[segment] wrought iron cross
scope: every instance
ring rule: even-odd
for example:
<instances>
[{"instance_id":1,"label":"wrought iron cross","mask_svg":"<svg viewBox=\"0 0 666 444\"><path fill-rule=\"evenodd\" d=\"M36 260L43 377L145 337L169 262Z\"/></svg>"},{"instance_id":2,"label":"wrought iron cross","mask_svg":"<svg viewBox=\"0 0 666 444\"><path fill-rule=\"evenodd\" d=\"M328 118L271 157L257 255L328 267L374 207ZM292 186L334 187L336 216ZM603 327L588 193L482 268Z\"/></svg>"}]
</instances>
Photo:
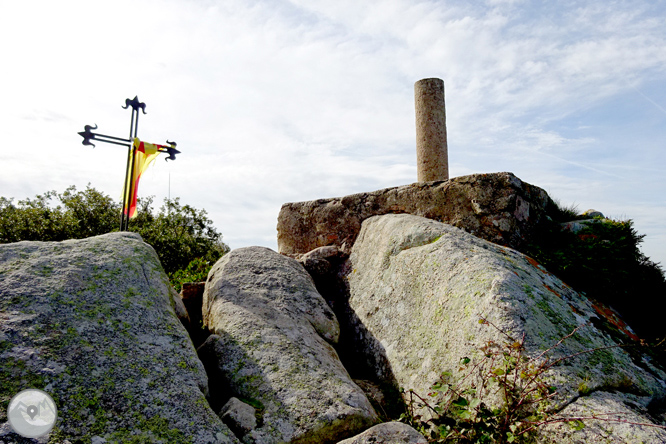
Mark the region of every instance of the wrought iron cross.
<instances>
[{"instance_id":1,"label":"wrought iron cross","mask_svg":"<svg viewBox=\"0 0 666 444\"><path fill-rule=\"evenodd\" d=\"M133 194L134 182L129 178L134 176L134 168L136 152L134 141L137 137L138 129L139 109L146 115L145 108L146 104L139 101L138 96L131 100L126 98L124 109L132 108L132 112L130 130L130 137L127 139L95 133L91 131L97 129L97 125L84 125L84 131L77 133L83 137L82 145L89 145L95 147L91 140L124 146L128 146L128 155L124 189L120 225L120 231L126 231L129 223L131 201ZM168 155L165 160L175 160L175 156L181 152L176 149L177 143L166 140L167 145L155 145L158 152L168 153Z\"/></svg>"}]
</instances>

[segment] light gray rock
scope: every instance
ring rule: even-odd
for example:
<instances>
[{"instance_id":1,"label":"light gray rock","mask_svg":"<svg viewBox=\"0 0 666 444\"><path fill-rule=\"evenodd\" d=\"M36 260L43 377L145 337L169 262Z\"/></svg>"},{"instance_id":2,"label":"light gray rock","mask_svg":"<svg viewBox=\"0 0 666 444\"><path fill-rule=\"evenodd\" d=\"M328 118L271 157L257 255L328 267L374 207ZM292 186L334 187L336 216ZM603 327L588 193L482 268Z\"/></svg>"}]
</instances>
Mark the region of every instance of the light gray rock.
<instances>
[{"instance_id":1,"label":"light gray rock","mask_svg":"<svg viewBox=\"0 0 666 444\"><path fill-rule=\"evenodd\" d=\"M604 218L605 216L599 211L593 209L589 209L582 213L583 217L584 216L591 218Z\"/></svg>"},{"instance_id":2,"label":"light gray rock","mask_svg":"<svg viewBox=\"0 0 666 444\"><path fill-rule=\"evenodd\" d=\"M348 255L338 248L334 246L327 246L317 248L302 255L298 255L295 257L303 266L313 278L316 284L318 279L324 278L331 275L337 271L338 265L348 258Z\"/></svg>"},{"instance_id":3,"label":"light gray rock","mask_svg":"<svg viewBox=\"0 0 666 444\"><path fill-rule=\"evenodd\" d=\"M550 356L554 359L593 349L598 350L568 359L544 375L559 393L550 408L557 409L588 393L613 390L637 395L645 405L666 393L664 373L645 363L638 367L627 352L617 345L605 331L596 327L604 324L603 311L546 271L533 260L511 249L490 243L448 225L411 215L385 215L367 219L352 250L348 280L350 294L349 303L357 342L363 345L360 354L367 357L369 367L375 369L380 379L396 382L402 387L425 395L442 371L458 372L460 357L481 358L480 347L489 341L506 342L503 335L489 326L479 324L479 318L485 318L516 339L525 335L527 355L535 357L579 326L584 325L575 335L553 350ZM500 402L490 397L490 403Z\"/></svg>"},{"instance_id":4,"label":"light gray rock","mask_svg":"<svg viewBox=\"0 0 666 444\"><path fill-rule=\"evenodd\" d=\"M213 333L198 351L208 370L232 389L230 395L242 398L257 408L262 423L244 437L242 441L266 444L283 442L316 443L334 442L359 432L377 422L377 416L361 389L353 383L331 344L338 341L339 326L334 314L315 289L312 279L297 261L262 247L248 247L232 251L217 262L209 274L204 295L203 321Z\"/></svg>"},{"instance_id":5,"label":"light gray rock","mask_svg":"<svg viewBox=\"0 0 666 444\"><path fill-rule=\"evenodd\" d=\"M324 247L320 247L306 253L300 258L300 262L305 263L309 260L315 260L313 261L322 260L333 261L343 259L345 259L349 256L335 246L326 246Z\"/></svg>"},{"instance_id":6,"label":"light gray rock","mask_svg":"<svg viewBox=\"0 0 666 444\"><path fill-rule=\"evenodd\" d=\"M245 403L234 397L232 397L222 408L219 415L223 422L228 425L235 434L242 437L257 426L256 413L255 408Z\"/></svg>"},{"instance_id":7,"label":"light gray rock","mask_svg":"<svg viewBox=\"0 0 666 444\"><path fill-rule=\"evenodd\" d=\"M13 395L24 388L39 388L50 394L57 404L59 420L51 434L51 442L89 442L95 437L111 442L169 442L234 443L239 442L206 403L207 377L185 330L175 314L176 305L170 285L154 250L137 235L125 232L62 242L23 242L0 245L0 401L0 423L5 421L6 404Z\"/></svg>"},{"instance_id":8,"label":"light gray rock","mask_svg":"<svg viewBox=\"0 0 666 444\"><path fill-rule=\"evenodd\" d=\"M616 443L666 443L666 430L655 422L645 407L645 400L627 393L611 393L605 392L593 392L588 396L579 398L560 412L558 416L564 419L579 418L584 418L582 428L578 429L571 426L572 422L555 422L547 425L541 429L537 439L538 443L599 444Z\"/></svg>"},{"instance_id":9,"label":"light gray rock","mask_svg":"<svg viewBox=\"0 0 666 444\"><path fill-rule=\"evenodd\" d=\"M170 291L172 299L174 302L174 309L177 316L181 321L186 328L190 325L191 321L189 314L182 298L170 285Z\"/></svg>"},{"instance_id":10,"label":"light gray rock","mask_svg":"<svg viewBox=\"0 0 666 444\"><path fill-rule=\"evenodd\" d=\"M408 425L400 422L387 422L375 426L356 436L339 442L338 444L426 444L427 442L424 436Z\"/></svg>"},{"instance_id":11,"label":"light gray rock","mask_svg":"<svg viewBox=\"0 0 666 444\"><path fill-rule=\"evenodd\" d=\"M394 213L407 213L447 223L490 241L515 248L519 250L529 242L537 226L546 219L549 212L554 211L555 205L544 190L524 182L511 173L477 174L453 178L447 181L417 183L337 198L323 199L308 202L288 203L283 205L278 216L278 252L295 257L320 247L335 246L349 254L364 220L373 216Z\"/></svg>"},{"instance_id":12,"label":"light gray rock","mask_svg":"<svg viewBox=\"0 0 666 444\"><path fill-rule=\"evenodd\" d=\"M379 405L382 409L386 398L380 387L375 383L373 381L357 379L353 379L354 383L360 387L364 392L368 398L372 403L373 401L375 405ZM379 411L379 409L376 410Z\"/></svg>"}]
</instances>

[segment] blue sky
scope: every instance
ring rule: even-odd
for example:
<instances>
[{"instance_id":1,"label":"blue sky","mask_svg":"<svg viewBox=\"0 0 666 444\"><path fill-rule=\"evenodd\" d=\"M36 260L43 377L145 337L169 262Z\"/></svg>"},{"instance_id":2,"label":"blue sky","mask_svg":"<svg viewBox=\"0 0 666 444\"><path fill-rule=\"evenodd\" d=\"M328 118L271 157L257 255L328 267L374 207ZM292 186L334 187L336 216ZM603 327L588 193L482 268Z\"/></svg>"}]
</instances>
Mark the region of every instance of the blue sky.
<instances>
[{"instance_id":1,"label":"blue sky","mask_svg":"<svg viewBox=\"0 0 666 444\"><path fill-rule=\"evenodd\" d=\"M642 250L654 260L666 264L666 47L666 1L543 2L514 0L462 1L284 1L125 0L95 1L63 1L0 2L0 52L3 62L0 103L2 133L0 195L20 199L53 189L60 191L73 184L82 189L88 184L114 197L120 197L126 154L125 149L100 143L97 148L83 147L77 134L85 124L97 124L101 133L126 137L131 113L119 107L137 94L149 113L140 119L139 136L149 142L177 141L182 153L174 163L158 160L141 181L140 196L154 195L158 204L168 193L195 207L205 208L231 248L260 244L276 249L276 219L282 203L338 196L411 183L416 181L413 83L421 78L438 77L445 81L450 175L510 171L526 182L542 187L565 205L576 204L581 211L592 207L613 218L632 218L638 231L646 235Z\"/></svg>"}]
</instances>

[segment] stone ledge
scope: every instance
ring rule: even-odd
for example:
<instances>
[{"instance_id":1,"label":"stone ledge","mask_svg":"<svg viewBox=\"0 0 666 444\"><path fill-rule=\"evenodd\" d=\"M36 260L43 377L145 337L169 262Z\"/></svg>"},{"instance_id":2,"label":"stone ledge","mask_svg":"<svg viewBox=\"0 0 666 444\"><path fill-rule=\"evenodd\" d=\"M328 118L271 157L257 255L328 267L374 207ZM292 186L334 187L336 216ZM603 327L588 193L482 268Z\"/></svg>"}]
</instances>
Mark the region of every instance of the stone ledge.
<instances>
[{"instance_id":1,"label":"stone ledge","mask_svg":"<svg viewBox=\"0 0 666 444\"><path fill-rule=\"evenodd\" d=\"M486 240L520 250L530 238L536 225L546 217L552 201L543 189L523 182L510 172L503 172L455 177L446 181L418 183L335 198L284 204L278 216L278 252L294 257L322 246L336 246L348 255L359 233L363 220L373 216L394 213L407 213L443 222L457 227Z\"/></svg>"}]
</instances>

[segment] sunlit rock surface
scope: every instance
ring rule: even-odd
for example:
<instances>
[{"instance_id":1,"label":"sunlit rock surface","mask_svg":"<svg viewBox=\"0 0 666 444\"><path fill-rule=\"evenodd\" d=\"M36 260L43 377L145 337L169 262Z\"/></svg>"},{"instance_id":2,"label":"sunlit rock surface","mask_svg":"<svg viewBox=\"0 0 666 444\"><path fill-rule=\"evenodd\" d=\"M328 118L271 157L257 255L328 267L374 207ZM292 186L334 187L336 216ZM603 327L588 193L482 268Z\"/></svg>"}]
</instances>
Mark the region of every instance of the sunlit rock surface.
<instances>
[{"instance_id":1,"label":"sunlit rock surface","mask_svg":"<svg viewBox=\"0 0 666 444\"><path fill-rule=\"evenodd\" d=\"M25 388L39 388L50 394L56 402L59 418L48 442L105 442L234 443L239 442L206 403L207 378L203 367L184 328L176 316L172 290L154 250L137 235L125 232L62 242L23 242L0 245L0 417L0 423L4 423L7 403L14 394Z\"/></svg>"},{"instance_id":2,"label":"sunlit rock surface","mask_svg":"<svg viewBox=\"0 0 666 444\"><path fill-rule=\"evenodd\" d=\"M336 317L316 289L311 278L297 261L262 247L248 247L232 251L217 262L209 274L203 300L203 320L213 334L198 351L211 377L222 381L220 392L211 389L211 403L226 402L226 397L234 396L255 407L259 416L257 427L246 434L243 441L266 444L287 442L310 443L333 443L358 433L377 422L377 415L363 392L350 378L332 345L338 341L339 327Z\"/></svg>"},{"instance_id":3,"label":"sunlit rock surface","mask_svg":"<svg viewBox=\"0 0 666 444\"><path fill-rule=\"evenodd\" d=\"M524 182L511 173L505 172L456 177L446 181L418 183L335 198L284 204L278 216L278 252L294 257L324 246L336 246L348 254L354 243L364 220L372 216L395 213L407 213L447 223L484 239L520 250L530 240L536 226L545 219L553 204L544 190Z\"/></svg>"},{"instance_id":4,"label":"sunlit rock surface","mask_svg":"<svg viewBox=\"0 0 666 444\"><path fill-rule=\"evenodd\" d=\"M491 341L505 343L509 340L495 328L478 322L484 318L518 341L525 335L526 353L532 357L537 356L579 327L578 332L548 353L552 360L576 354L543 374L559 390L550 407L557 409L592 393L623 393L633 396L635 402L646 408L652 401L662 399L665 393L664 374L645 362L638 362L613 339L592 303L543 269L533 260L514 250L485 241L449 225L416 216L404 215L380 215L366 220L351 253L347 278L349 287L349 319L343 320L353 326L358 356L364 357L379 379L393 382L407 390L425 394L443 371L449 371L457 376L461 357L481 358L480 347ZM631 344L631 337L625 336L621 340ZM493 402L500 402L498 393ZM575 355L593 349L597 351Z\"/></svg>"}]
</instances>

